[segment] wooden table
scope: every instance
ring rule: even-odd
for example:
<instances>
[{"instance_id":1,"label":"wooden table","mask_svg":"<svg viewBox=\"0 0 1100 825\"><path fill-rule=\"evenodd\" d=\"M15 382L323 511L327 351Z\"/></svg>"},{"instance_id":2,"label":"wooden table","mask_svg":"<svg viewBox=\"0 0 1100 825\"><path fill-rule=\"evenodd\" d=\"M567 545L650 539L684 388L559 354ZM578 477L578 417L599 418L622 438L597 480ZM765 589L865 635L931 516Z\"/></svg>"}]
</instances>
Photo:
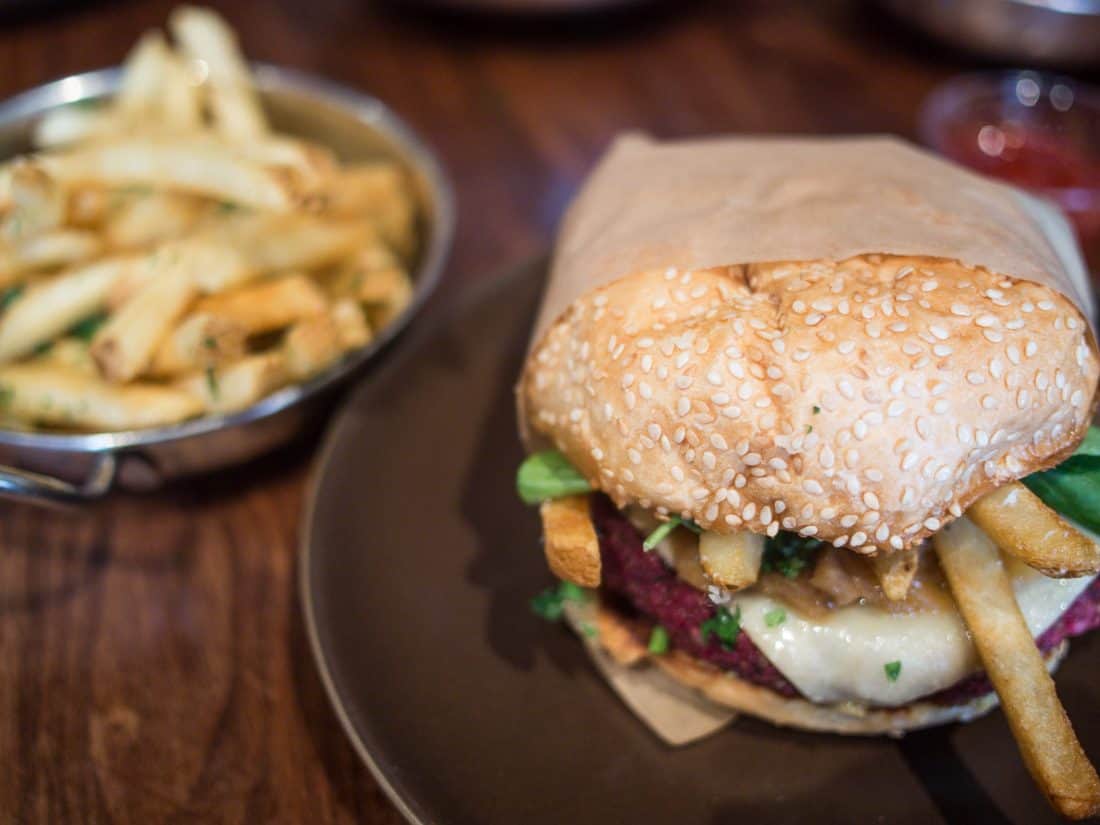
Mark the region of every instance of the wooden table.
<instances>
[{"instance_id":1,"label":"wooden table","mask_svg":"<svg viewBox=\"0 0 1100 825\"><path fill-rule=\"evenodd\" d=\"M156 823L197 820L225 822L399 822L398 815L343 738L314 670L300 618L295 571L298 529L314 440L249 467L147 496L116 495L85 514L60 515L9 504L0 511L0 821ZM399 2L385 12L366 0L225 0L221 5L254 59L292 65L371 92L388 101L438 148L456 183L461 213L457 243L437 308L468 286L546 250L562 209L595 159L617 131L637 128L667 137L717 132L853 133L882 131L913 135L917 105L935 83L965 67L964 58L938 50L857 2L669 2L664 11L576 21L546 20L519 25L475 19L424 19ZM143 30L165 21L172 0L83 4L0 24L0 93L5 96L55 77L118 62Z\"/></svg>"}]
</instances>

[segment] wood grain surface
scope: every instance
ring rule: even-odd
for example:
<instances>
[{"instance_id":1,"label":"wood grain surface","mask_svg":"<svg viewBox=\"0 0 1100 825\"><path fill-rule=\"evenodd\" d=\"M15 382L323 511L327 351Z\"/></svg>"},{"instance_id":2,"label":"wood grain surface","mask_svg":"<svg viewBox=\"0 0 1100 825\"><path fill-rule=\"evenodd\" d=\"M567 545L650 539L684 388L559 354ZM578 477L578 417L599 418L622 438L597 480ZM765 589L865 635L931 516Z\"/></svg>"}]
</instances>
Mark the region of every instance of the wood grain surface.
<instances>
[{"instance_id":1,"label":"wood grain surface","mask_svg":"<svg viewBox=\"0 0 1100 825\"><path fill-rule=\"evenodd\" d=\"M399 822L400 818L345 742L313 668L296 598L295 563L300 510L322 419L300 444L250 466L145 496L118 495L83 513L60 515L14 505L0 508L0 821L73 823L264 822ZM860 2L670 2L611 17L505 19L424 15L421 3L393 2L383 8L366 0L228 0L218 3L254 59L295 66L374 93L394 106L439 150L456 183L461 213L457 244L434 311L468 287L546 250L559 215L585 173L616 131L640 128L664 137L723 132L853 133L885 131L913 135L918 104L935 83L974 64L967 58L938 49ZM144 28L160 24L174 4L168 0L45 5L0 17L0 95L6 96L58 76L117 63Z\"/></svg>"}]
</instances>

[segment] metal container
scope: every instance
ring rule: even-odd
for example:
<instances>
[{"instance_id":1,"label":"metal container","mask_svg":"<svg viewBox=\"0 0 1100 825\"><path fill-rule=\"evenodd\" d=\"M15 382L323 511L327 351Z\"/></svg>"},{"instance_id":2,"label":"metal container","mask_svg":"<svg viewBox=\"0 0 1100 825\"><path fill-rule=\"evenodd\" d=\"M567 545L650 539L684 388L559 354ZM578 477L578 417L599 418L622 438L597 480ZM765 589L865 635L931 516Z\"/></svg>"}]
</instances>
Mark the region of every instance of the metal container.
<instances>
[{"instance_id":1,"label":"metal container","mask_svg":"<svg viewBox=\"0 0 1100 825\"><path fill-rule=\"evenodd\" d=\"M421 205L420 246L413 271L414 295L405 311L377 334L371 342L316 378L280 390L237 414L206 416L172 426L129 431L80 434L0 430L0 497L50 504L70 504L96 499L115 487L150 490L176 478L220 469L252 459L290 440L324 411L326 400L358 372L409 323L438 283L454 232L455 214L451 185L435 155L399 117L378 100L294 70L258 64L253 71L266 110L276 130L310 139L330 147L346 162L385 157L399 161L411 175ZM0 104L0 159L28 150L31 130L37 118L54 107L109 98L119 87L121 72L116 68L73 75L28 91Z\"/></svg>"},{"instance_id":2,"label":"metal container","mask_svg":"<svg viewBox=\"0 0 1100 825\"><path fill-rule=\"evenodd\" d=\"M959 47L996 57L1050 65L1100 65L1100 0L881 0L894 14L939 39Z\"/></svg>"}]
</instances>

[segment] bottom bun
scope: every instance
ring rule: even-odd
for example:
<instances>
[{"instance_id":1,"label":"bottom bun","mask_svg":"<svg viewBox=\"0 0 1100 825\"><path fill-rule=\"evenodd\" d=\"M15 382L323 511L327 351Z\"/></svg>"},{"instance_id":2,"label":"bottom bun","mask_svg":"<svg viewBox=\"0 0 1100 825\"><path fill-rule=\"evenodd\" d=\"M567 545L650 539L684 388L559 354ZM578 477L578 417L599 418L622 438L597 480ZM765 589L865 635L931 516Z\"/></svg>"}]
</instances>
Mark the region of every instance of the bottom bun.
<instances>
[{"instance_id":1,"label":"bottom bun","mask_svg":"<svg viewBox=\"0 0 1100 825\"><path fill-rule=\"evenodd\" d=\"M962 704L946 705L933 702L917 701L898 708L869 707L853 703L834 705L816 704L801 698L786 697L767 688L753 684L678 650L654 656L638 640L631 622L614 609L601 605L597 613L598 638L601 647L620 664L644 666L647 661L654 663L673 679L695 690L718 705L765 720L779 726L849 735L883 735L900 736L909 731L954 722L966 722L982 716L1000 703L995 692ZM1048 670L1053 672L1068 651L1068 642L1063 641L1044 656Z\"/></svg>"}]
</instances>

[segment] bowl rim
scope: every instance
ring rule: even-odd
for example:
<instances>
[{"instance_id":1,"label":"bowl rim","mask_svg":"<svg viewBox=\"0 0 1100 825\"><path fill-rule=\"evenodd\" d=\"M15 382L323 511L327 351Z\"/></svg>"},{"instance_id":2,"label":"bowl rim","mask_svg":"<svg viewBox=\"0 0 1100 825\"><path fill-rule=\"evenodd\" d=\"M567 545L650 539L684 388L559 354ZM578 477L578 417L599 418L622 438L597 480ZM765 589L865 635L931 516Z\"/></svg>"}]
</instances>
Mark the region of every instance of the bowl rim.
<instances>
[{"instance_id":1,"label":"bowl rim","mask_svg":"<svg viewBox=\"0 0 1100 825\"><path fill-rule=\"evenodd\" d=\"M409 305L366 344L323 373L306 381L282 388L238 412L202 416L172 425L129 430L86 433L37 432L0 429L0 447L91 454L166 444L267 419L320 394L351 376L393 340L422 308L440 282L454 237L456 218L453 184L436 154L412 127L379 98L298 69L259 62L251 64L259 93L281 91L303 95L349 114L380 137L395 157L406 165L428 196L424 203L426 231L419 262L413 271L414 293ZM123 69L117 65L68 76L31 88L0 103L0 128L63 105L106 97L118 91Z\"/></svg>"}]
</instances>

